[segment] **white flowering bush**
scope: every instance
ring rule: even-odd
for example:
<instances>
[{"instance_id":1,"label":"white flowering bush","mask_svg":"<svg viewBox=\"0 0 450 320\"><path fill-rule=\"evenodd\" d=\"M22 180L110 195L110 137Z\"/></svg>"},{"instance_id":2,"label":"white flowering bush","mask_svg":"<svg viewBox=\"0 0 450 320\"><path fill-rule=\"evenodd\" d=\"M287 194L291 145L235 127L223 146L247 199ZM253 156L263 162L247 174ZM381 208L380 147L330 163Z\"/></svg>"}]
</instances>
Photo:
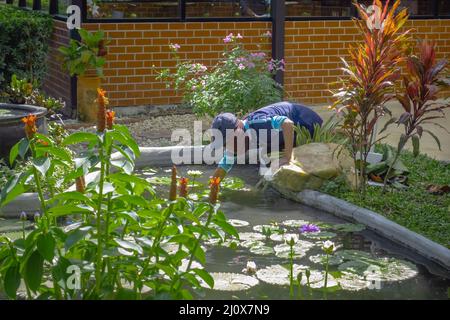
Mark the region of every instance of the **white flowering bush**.
<instances>
[{"instance_id":1,"label":"white flowering bush","mask_svg":"<svg viewBox=\"0 0 450 320\"><path fill-rule=\"evenodd\" d=\"M194 112L199 116L206 115L214 116L222 112L230 112L242 115L271 103L282 101L282 87L273 79L273 75L279 70L284 71L284 61L273 60L264 52L250 52L244 49L241 42L242 36L230 34L222 40L227 45L222 57L215 66L208 68L202 64L189 61L181 61L178 54L182 48L177 44L171 44L170 48L177 62L175 70L166 69L159 73L158 78L166 82L168 88L172 87L177 90L181 90L183 94L183 102L192 107Z\"/></svg>"}]
</instances>

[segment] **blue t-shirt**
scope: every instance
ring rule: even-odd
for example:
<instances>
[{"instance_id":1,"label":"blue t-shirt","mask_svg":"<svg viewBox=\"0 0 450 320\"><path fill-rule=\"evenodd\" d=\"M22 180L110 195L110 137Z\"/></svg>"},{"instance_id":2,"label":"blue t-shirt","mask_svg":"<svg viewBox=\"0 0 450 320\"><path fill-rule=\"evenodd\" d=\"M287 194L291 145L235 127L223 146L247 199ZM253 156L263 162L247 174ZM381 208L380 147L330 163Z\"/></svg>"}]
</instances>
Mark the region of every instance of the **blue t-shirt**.
<instances>
[{"instance_id":1,"label":"blue t-shirt","mask_svg":"<svg viewBox=\"0 0 450 320\"><path fill-rule=\"evenodd\" d=\"M282 132L282 125L286 119L290 119L294 124L294 125L306 127L313 135L314 131L314 124L322 125L322 120L319 115L307 107L302 105L284 101L267 106L249 114L243 121L244 125L244 132L251 128L256 131L258 143L257 141L258 148L260 147L259 138L259 129L275 130L279 132ZM217 165L228 173L232 169L233 165L236 161L236 155L226 152L224 156ZM284 144L283 134L279 134L279 143L280 149ZM270 145L270 131L265 141Z\"/></svg>"}]
</instances>

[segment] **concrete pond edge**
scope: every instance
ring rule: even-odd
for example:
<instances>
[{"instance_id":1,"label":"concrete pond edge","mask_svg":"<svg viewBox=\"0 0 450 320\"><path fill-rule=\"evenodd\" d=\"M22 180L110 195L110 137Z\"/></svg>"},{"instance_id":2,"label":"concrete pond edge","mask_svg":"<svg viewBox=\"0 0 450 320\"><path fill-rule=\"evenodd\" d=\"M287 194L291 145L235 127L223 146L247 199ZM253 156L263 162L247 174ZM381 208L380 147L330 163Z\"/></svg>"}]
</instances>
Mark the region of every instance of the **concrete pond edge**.
<instances>
[{"instance_id":1,"label":"concrete pond edge","mask_svg":"<svg viewBox=\"0 0 450 320\"><path fill-rule=\"evenodd\" d=\"M412 250L424 257L433 261L444 267L445 269L450 270L450 250L443 246L394 222L375 212L355 205L341 199L313 190L305 190L298 193L291 192L284 190L277 190L284 196L292 200L311 207L328 213L344 219L363 224L369 229L380 235ZM141 156L136 160L136 169L151 166L172 166L172 155L175 153L179 155L188 152L192 160L195 153L204 151L204 146L176 146L174 147L152 147L140 148L141 152ZM8 217L11 218L16 218L21 211L32 214L40 209L40 203L36 193L25 193L18 197L0 210L0 218ZM119 153L115 153L112 158L118 159L123 156ZM181 160L180 165L186 164ZM89 175L85 179L89 182Z\"/></svg>"}]
</instances>

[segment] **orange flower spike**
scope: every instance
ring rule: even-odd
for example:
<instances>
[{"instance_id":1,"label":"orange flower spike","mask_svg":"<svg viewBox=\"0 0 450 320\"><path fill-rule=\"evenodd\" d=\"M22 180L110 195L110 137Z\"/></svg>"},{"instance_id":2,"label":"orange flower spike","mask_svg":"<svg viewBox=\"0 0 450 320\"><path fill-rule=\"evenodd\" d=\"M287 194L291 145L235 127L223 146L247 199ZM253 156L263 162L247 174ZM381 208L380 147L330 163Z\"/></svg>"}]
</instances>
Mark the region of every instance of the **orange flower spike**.
<instances>
[{"instance_id":1,"label":"orange flower spike","mask_svg":"<svg viewBox=\"0 0 450 320\"><path fill-rule=\"evenodd\" d=\"M211 204L215 204L217 202L218 198L220 183L220 177L214 177L210 179L210 188L209 201Z\"/></svg>"},{"instance_id":2,"label":"orange flower spike","mask_svg":"<svg viewBox=\"0 0 450 320\"><path fill-rule=\"evenodd\" d=\"M172 168L171 179L171 183L170 187L169 200L172 201L176 200L177 196L177 170L175 165L174 164Z\"/></svg>"},{"instance_id":3,"label":"orange flower spike","mask_svg":"<svg viewBox=\"0 0 450 320\"><path fill-rule=\"evenodd\" d=\"M25 125L24 129L26 134L26 136L28 139L32 139L36 132L37 132L36 121L37 118L36 115L29 114L29 115L21 119L21 120Z\"/></svg>"},{"instance_id":4,"label":"orange flower spike","mask_svg":"<svg viewBox=\"0 0 450 320\"><path fill-rule=\"evenodd\" d=\"M182 197L186 198L188 194L188 185L189 179L184 177L179 180L180 185L179 192L179 196Z\"/></svg>"},{"instance_id":5,"label":"orange flower spike","mask_svg":"<svg viewBox=\"0 0 450 320\"><path fill-rule=\"evenodd\" d=\"M81 176L76 178L76 190L81 193L84 193L85 191L85 180L84 176Z\"/></svg>"},{"instance_id":6,"label":"orange flower spike","mask_svg":"<svg viewBox=\"0 0 450 320\"><path fill-rule=\"evenodd\" d=\"M114 124L115 116L115 112L111 110L107 110L106 113L106 126L108 130L112 130L113 124Z\"/></svg>"},{"instance_id":7,"label":"orange flower spike","mask_svg":"<svg viewBox=\"0 0 450 320\"><path fill-rule=\"evenodd\" d=\"M106 96L105 97L106 91L98 87L97 92L97 101L98 105L97 122L97 131L102 133L105 129L106 125L106 106L109 102Z\"/></svg>"}]
</instances>

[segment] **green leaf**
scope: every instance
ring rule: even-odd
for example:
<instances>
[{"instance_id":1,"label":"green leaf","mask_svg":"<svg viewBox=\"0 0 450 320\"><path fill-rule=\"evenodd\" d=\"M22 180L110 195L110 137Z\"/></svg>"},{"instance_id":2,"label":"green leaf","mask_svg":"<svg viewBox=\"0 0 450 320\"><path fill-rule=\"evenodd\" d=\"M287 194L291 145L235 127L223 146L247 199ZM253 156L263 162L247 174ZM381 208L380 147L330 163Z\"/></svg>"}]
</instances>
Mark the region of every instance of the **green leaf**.
<instances>
[{"instance_id":1,"label":"green leaf","mask_svg":"<svg viewBox=\"0 0 450 320\"><path fill-rule=\"evenodd\" d=\"M235 228L227 222L222 220L214 220L214 224L215 224L221 228L222 230L231 235L237 238L239 238L239 235Z\"/></svg>"},{"instance_id":2,"label":"green leaf","mask_svg":"<svg viewBox=\"0 0 450 320\"><path fill-rule=\"evenodd\" d=\"M143 250L141 246L135 243L117 238L113 240L121 247L128 250L132 250L137 252L140 254L144 253L143 252Z\"/></svg>"},{"instance_id":3,"label":"green leaf","mask_svg":"<svg viewBox=\"0 0 450 320\"><path fill-rule=\"evenodd\" d=\"M211 289L214 287L214 280L212 276L206 271L203 269L196 268L191 270L193 271L206 282Z\"/></svg>"},{"instance_id":4,"label":"green leaf","mask_svg":"<svg viewBox=\"0 0 450 320\"><path fill-rule=\"evenodd\" d=\"M11 201L26 191L25 184L26 179L31 175L31 170L12 176L8 181L1 191L0 198L0 207L4 206Z\"/></svg>"},{"instance_id":5,"label":"green leaf","mask_svg":"<svg viewBox=\"0 0 450 320\"><path fill-rule=\"evenodd\" d=\"M37 239L37 248L42 257L49 262L53 262L52 261L54 257L55 245L56 247L55 241L53 237L50 233L46 233L44 234L40 234Z\"/></svg>"},{"instance_id":6,"label":"green leaf","mask_svg":"<svg viewBox=\"0 0 450 320\"><path fill-rule=\"evenodd\" d=\"M419 154L419 148L420 144L419 137L416 135L412 136L413 153L414 157L417 157Z\"/></svg>"},{"instance_id":7,"label":"green leaf","mask_svg":"<svg viewBox=\"0 0 450 320\"><path fill-rule=\"evenodd\" d=\"M33 166L45 177L47 172L51 165L50 160L48 157L40 157L42 158L33 159L32 162Z\"/></svg>"},{"instance_id":8,"label":"green leaf","mask_svg":"<svg viewBox=\"0 0 450 320\"><path fill-rule=\"evenodd\" d=\"M67 145L79 143L84 142L90 143L93 142L99 142L98 137L96 134L84 132L76 132L66 137L62 143L63 146L67 146Z\"/></svg>"},{"instance_id":9,"label":"green leaf","mask_svg":"<svg viewBox=\"0 0 450 320\"><path fill-rule=\"evenodd\" d=\"M72 162L72 159L70 155L64 148L52 147L53 146L49 147L47 146L45 147L41 147L37 148L39 149L54 156L54 157L62 160L66 162Z\"/></svg>"},{"instance_id":10,"label":"green leaf","mask_svg":"<svg viewBox=\"0 0 450 320\"><path fill-rule=\"evenodd\" d=\"M19 267L15 265L9 267L5 274L4 279L4 286L5 292L10 298L15 299L16 297L17 291L20 285L21 277L19 269Z\"/></svg>"},{"instance_id":11,"label":"green leaf","mask_svg":"<svg viewBox=\"0 0 450 320\"><path fill-rule=\"evenodd\" d=\"M58 200L60 201L73 200L79 201L88 204L93 207L94 203L94 202L84 194L77 191L67 191L62 193L58 194L49 200L49 202L54 202Z\"/></svg>"},{"instance_id":12,"label":"green leaf","mask_svg":"<svg viewBox=\"0 0 450 320\"><path fill-rule=\"evenodd\" d=\"M24 272L24 279L29 289L35 292L39 289L42 280L43 274L43 266L44 260L40 253L36 249L30 256L27 260L25 265Z\"/></svg>"},{"instance_id":13,"label":"green leaf","mask_svg":"<svg viewBox=\"0 0 450 320\"><path fill-rule=\"evenodd\" d=\"M51 215L56 217L74 214L92 213L90 212L92 211L87 208L75 205L61 205L63 206L59 206L51 207L48 212Z\"/></svg>"},{"instance_id":14,"label":"green leaf","mask_svg":"<svg viewBox=\"0 0 450 320\"><path fill-rule=\"evenodd\" d=\"M29 148L29 143L28 139L23 138L11 148L9 160L11 167L19 154L22 159L26 156L25 155Z\"/></svg>"}]
</instances>

